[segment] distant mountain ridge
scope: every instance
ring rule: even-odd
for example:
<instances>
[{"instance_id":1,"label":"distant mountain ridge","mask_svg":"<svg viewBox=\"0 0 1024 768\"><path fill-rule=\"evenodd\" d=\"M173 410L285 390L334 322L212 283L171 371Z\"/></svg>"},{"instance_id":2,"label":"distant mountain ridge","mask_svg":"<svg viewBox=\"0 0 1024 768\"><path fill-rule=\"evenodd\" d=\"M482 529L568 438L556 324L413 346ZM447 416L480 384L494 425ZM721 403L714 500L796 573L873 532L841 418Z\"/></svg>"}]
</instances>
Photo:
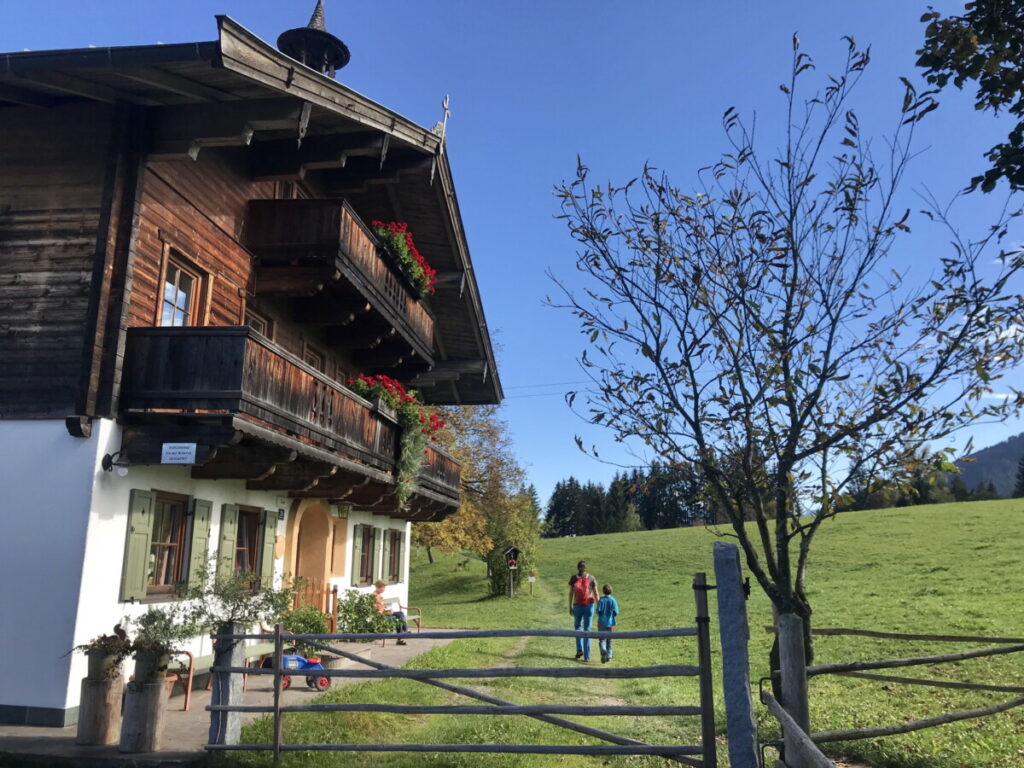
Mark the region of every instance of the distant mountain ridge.
<instances>
[{"instance_id":1,"label":"distant mountain ridge","mask_svg":"<svg viewBox=\"0 0 1024 768\"><path fill-rule=\"evenodd\" d=\"M996 444L974 452L967 457L974 460L956 462L961 470L960 476L968 488L973 490L980 485L992 482L1000 496L1009 497L1013 490L1019 463L1024 454L1024 432Z\"/></svg>"}]
</instances>

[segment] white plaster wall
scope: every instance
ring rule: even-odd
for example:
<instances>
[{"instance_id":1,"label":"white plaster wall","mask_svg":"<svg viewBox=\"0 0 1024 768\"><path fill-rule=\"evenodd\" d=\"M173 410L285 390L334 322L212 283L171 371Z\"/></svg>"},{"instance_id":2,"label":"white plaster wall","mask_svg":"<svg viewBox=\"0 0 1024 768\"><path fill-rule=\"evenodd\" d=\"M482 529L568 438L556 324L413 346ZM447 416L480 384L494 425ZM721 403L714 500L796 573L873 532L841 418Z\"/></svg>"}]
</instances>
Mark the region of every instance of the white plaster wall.
<instances>
[{"instance_id":1,"label":"white plaster wall","mask_svg":"<svg viewBox=\"0 0 1024 768\"><path fill-rule=\"evenodd\" d=\"M3 526L0 541L0 705L64 708L68 699L68 678L73 656L67 654L77 641L74 630L89 513L92 480L100 456L98 439L71 438L62 421L0 421L0 520Z\"/></svg>"},{"instance_id":2,"label":"white plaster wall","mask_svg":"<svg viewBox=\"0 0 1024 768\"><path fill-rule=\"evenodd\" d=\"M110 633L114 625L126 617L139 616L153 603L123 603L118 601L122 572L130 494L132 489L159 490L202 498L213 502L208 556L215 557L219 538L220 514L222 504L232 503L277 510L278 493L246 490L244 480L192 480L189 466L131 466L126 476L121 478L116 472L104 472L97 466L85 553L81 595L77 608L74 644L84 643L97 635ZM99 428L100 456L117 450L121 441L120 428L116 423L105 421L94 425L94 436ZM76 706L79 694L79 679L85 675L85 659L77 653L72 668L64 706ZM186 649L198 656L213 653L209 637L199 637ZM278 535L284 535L284 523L278 520ZM275 563L275 573L279 574L282 564L279 558Z\"/></svg>"}]
</instances>

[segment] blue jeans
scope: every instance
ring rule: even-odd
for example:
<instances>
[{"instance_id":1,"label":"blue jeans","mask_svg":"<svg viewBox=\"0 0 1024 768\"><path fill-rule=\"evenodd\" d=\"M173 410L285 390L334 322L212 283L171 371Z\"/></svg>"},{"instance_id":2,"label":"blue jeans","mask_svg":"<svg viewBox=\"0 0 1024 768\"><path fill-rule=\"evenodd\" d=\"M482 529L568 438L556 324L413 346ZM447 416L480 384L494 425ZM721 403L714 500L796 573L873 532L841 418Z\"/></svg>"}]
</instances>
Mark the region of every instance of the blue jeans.
<instances>
[{"instance_id":1,"label":"blue jeans","mask_svg":"<svg viewBox=\"0 0 1024 768\"><path fill-rule=\"evenodd\" d=\"M399 633L408 632L408 625L406 621L405 613L401 611L395 611L391 614L391 618L395 620L396 626L396 632Z\"/></svg>"},{"instance_id":2,"label":"blue jeans","mask_svg":"<svg viewBox=\"0 0 1024 768\"><path fill-rule=\"evenodd\" d=\"M578 631L591 631L591 623L595 608L595 603L585 605L573 604L574 629ZM576 637L576 648L578 653L581 652L586 660L590 658L590 648L591 642L590 638L584 638Z\"/></svg>"},{"instance_id":3,"label":"blue jeans","mask_svg":"<svg viewBox=\"0 0 1024 768\"><path fill-rule=\"evenodd\" d=\"M612 656L612 639L610 638L603 638L599 639L599 649L602 656L610 659ZM603 626L598 623L598 631L612 631L615 627L607 626Z\"/></svg>"}]
</instances>

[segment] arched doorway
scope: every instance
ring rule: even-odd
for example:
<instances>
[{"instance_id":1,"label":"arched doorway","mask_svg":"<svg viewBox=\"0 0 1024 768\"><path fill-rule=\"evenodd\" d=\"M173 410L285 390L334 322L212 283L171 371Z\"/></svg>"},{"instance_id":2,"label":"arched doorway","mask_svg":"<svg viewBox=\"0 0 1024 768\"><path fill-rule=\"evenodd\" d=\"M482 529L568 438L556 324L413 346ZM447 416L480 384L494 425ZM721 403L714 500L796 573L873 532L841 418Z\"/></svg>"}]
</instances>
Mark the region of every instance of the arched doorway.
<instances>
[{"instance_id":1,"label":"arched doorway","mask_svg":"<svg viewBox=\"0 0 1024 768\"><path fill-rule=\"evenodd\" d=\"M304 580L305 586L300 593L301 602L314 605L322 610L327 610L332 561L332 549L335 536L334 521L331 517L327 503L321 500L305 500L297 503L288 525L287 560L289 573L295 578Z\"/></svg>"}]
</instances>

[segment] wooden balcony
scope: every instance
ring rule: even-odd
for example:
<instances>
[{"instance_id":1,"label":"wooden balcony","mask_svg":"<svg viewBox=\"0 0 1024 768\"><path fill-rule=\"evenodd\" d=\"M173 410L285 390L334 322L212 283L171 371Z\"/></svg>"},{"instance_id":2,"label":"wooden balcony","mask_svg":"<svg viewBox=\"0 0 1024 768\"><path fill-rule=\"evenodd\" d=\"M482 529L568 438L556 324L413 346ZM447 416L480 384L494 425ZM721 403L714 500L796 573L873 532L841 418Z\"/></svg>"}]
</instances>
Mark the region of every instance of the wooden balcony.
<instances>
[{"instance_id":1,"label":"wooden balcony","mask_svg":"<svg viewBox=\"0 0 1024 768\"><path fill-rule=\"evenodd\" d=\"M399 427L393 416L310 367L248 327L131 328L128 332L123 371L121 408L124 431L121 459L134 464L161 464L161 445L171 442L197 443L194 477L246 479L249 489L288 491L291 495L333 499L396 515L394 474L398 448ZM431 447L408 516L418 519L439 519L459 506L459 464L442 452Z\"/></svg>"},{"instance_id":2,"label":"wooden balcony","mask_svg":"<svg viewBox=\"0 0 1024 768\"><path fill-rule=\"evenodd\" d=\"M246 244L258 258L254 290L259 294L304 298L296 313L300 322L324 326L326 335L339 347L348 347L362 370L382 372L402 367L409 375L429 368L433 362L434 318L407 279L401 274L380 246L375 237L348 204L341 200L250 200L246 228Z\"/></svg>"}]
</instances>

